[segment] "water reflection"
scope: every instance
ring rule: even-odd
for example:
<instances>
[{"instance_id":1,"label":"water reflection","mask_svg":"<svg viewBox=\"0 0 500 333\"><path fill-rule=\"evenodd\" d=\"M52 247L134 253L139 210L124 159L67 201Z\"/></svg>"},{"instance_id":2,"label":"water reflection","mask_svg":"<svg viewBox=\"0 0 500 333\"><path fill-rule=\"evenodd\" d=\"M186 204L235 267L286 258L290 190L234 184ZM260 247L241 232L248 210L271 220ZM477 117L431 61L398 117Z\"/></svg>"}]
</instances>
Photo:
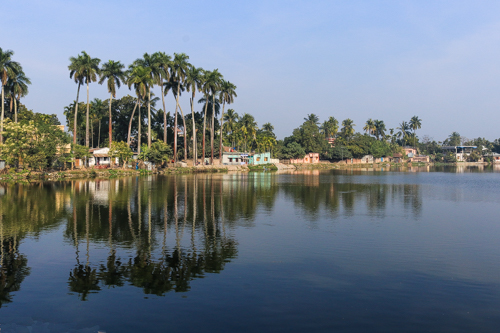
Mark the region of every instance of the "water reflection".
<instances>
[{"instance_id":1,"label":"water reflection","mask_svg":"<svg viewBox=\"0 0 500 333\"><path fill-rule=\"evenodd\" d=\"M379 183L375 181L353 182L350 175L363 175L363 170L348 170L332 173L306 170L302 172L200 175L83 180L26 185L18 184L3 184L0 199L2 219L0 233L3 246L1 255L2 303L11 299L9 293L18 289L25 276L30 273L26 258L18 252L19 241L26 237L39 237L43 232L61 228L65 239L74 249L74 265L67 268L68 289L82 300L88 300L90 294L102 292L103 288L115 288L133 286L141 289L145 294L162 295L170 291L183 292L190 290L191 281L211 273L219 273L238 253L234 232L236 227L254 227L258 213L274 210L279 195L292 202L306 220L315 221L323 211L333 219L340 216L352 216L356 212L365 210L370 216L383 218L389 205L398 205L415 217L420 216L422 208L422 193L420 184Z\"/></svg>"}]
</instances>

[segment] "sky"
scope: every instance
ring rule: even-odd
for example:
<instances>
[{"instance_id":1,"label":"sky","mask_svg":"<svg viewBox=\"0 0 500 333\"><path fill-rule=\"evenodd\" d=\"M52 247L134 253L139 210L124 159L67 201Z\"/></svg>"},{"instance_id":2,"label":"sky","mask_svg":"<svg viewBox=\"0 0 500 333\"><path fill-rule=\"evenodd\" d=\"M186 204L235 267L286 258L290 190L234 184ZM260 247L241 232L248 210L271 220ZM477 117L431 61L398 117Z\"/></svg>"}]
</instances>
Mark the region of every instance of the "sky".
<instances>
[{"instance_id":1,"label":"sky","mask_svg":"<svg viewBox=\"0 0 500 333\"><path fill-rule=\"evenodd\" d=\"M69 76L69 59L84 50L104 63L111 59L128 65L147 52L186 53L193 65L209 70L219 69L225 79L237 85L237 99L229 106L240 115L247 113L253 114L259 126L269 121L274 127L277 137L282 139L302 124L307 114L316 114L322 122L332 115L340 122L348 117L354 121L356 131L361 131L368 118L383 120L388 129L398 127L401 122L417 115L422 121L422 128L416 132L420 138L426 135L437 141L442 141L455 131L468 138L484 137L490 140L500 138L500 1L382 1L314 1L289 1L258 0L248 1L82 0L17 0L3 2L0 7L3 14L0 18L0 48L14 51L13 60L20 62L31 83L29 95L21 101L35 112L57 114L62 124L67 124L62 110L76 99L77 86ZM90 98L109 99L106 87L93 82L90 86ZM175 111L175 101L173 95L166 95L167 111ZM117 98L133 93L123 86L117 93ZM189 99L186 94L180 101L184 110L189 109ZM86 100L84 89L79 98Z\"/></svg>"}]
</instances>

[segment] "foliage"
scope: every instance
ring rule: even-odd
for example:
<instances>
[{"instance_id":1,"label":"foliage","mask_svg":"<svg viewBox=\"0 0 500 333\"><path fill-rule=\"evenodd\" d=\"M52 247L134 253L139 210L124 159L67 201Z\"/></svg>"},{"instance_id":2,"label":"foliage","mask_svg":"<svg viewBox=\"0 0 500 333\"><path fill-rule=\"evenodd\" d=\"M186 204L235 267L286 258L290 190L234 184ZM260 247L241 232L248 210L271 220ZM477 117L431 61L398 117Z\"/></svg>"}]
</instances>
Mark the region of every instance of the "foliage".
<instances>
[{"instance_id":1,"label":"foliage","mask_svg":"<svg viewBox=\"0 0 500 333\"><path fill-rule=\"evenodd\" d=\"M126 142L122 141L118 142L114 141L112 141L110 150L109 151L109 156L111 159L116 158L118 158L124 168L129 159L132 157L133 153L129 146L128 146Z\"/></svg>"},{"instance_id":2,"label":"foliage","mask_svg":"<svg viewBox=\"0 0 500 333\"><path fill-rule=\"evenodd\" d=\"M148 160L156 164L161 164L171 159L173 155L173 154L172 150L170 146L161 141L157 141L152 143L151 148L147 150L146 156Z\"/></svg>"},{"instance_id":3,"label":"foliage","mask_svg":"<svg viewBox=\"0 0 500 333\"><path fill-rule=\"evenodd\" d=\"M282 146L281 152L278 158L283 159L298 159L302 158L306 155L306 151L304 149L299 143L295 142L290 142L283 147Z\"/></svg>"}]
</instances>

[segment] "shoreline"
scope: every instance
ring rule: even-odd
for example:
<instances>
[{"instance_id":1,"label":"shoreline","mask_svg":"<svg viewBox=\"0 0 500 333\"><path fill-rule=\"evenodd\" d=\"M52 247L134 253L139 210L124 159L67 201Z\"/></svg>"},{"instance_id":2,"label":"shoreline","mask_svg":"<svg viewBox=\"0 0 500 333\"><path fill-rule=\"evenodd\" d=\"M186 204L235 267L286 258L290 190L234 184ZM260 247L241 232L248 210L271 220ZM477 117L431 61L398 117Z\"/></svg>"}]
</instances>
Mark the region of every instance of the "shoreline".
<instances>
[{"instance_id":1,"label":"shoreline","mask_svg":"<svg viewBox=\"0 0 500 333\"><path fill-rule=\"evenodd\" d=\"M136 170L116 168L106 169L95 169L91 168L87 169L65 170L47 172L25 171L14 172L8 171L0 174L0 181L14 182L35 180L36 181L57 181L75 179L110 178L125 176L160 175L179 174L212 173L243 172L276 171L312 170L355 169L368 168L373 169L418 167L441 166L486 166L493 163L479 162L437 163L371 163L349 164L339 163L322 162L313 164L283 164L279 163L267 165L250 166L244 165L201 165L192 167L169 166L162 169L148 170L142 169Z\"/></svg>"}]
</instances>

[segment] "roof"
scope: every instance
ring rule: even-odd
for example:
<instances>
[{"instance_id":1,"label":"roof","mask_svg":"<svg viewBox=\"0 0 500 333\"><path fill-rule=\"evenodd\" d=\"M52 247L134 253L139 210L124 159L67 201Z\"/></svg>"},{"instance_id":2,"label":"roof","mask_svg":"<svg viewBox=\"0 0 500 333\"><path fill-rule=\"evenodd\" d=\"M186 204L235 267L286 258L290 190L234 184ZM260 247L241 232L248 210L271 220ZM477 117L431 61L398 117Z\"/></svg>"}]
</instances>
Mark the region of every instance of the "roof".
<instances>
[{"instance_id":1,"label":"roof","mask_svg":"<svg viewBox=\"0 0 500 333\"><path fill-rule=\"evenodd\" d=\"M451 150L459 148L461 149L468 148L477 149L477 146L442 146L441 149L447 150Z\"/></svg>"}]
</instances>

